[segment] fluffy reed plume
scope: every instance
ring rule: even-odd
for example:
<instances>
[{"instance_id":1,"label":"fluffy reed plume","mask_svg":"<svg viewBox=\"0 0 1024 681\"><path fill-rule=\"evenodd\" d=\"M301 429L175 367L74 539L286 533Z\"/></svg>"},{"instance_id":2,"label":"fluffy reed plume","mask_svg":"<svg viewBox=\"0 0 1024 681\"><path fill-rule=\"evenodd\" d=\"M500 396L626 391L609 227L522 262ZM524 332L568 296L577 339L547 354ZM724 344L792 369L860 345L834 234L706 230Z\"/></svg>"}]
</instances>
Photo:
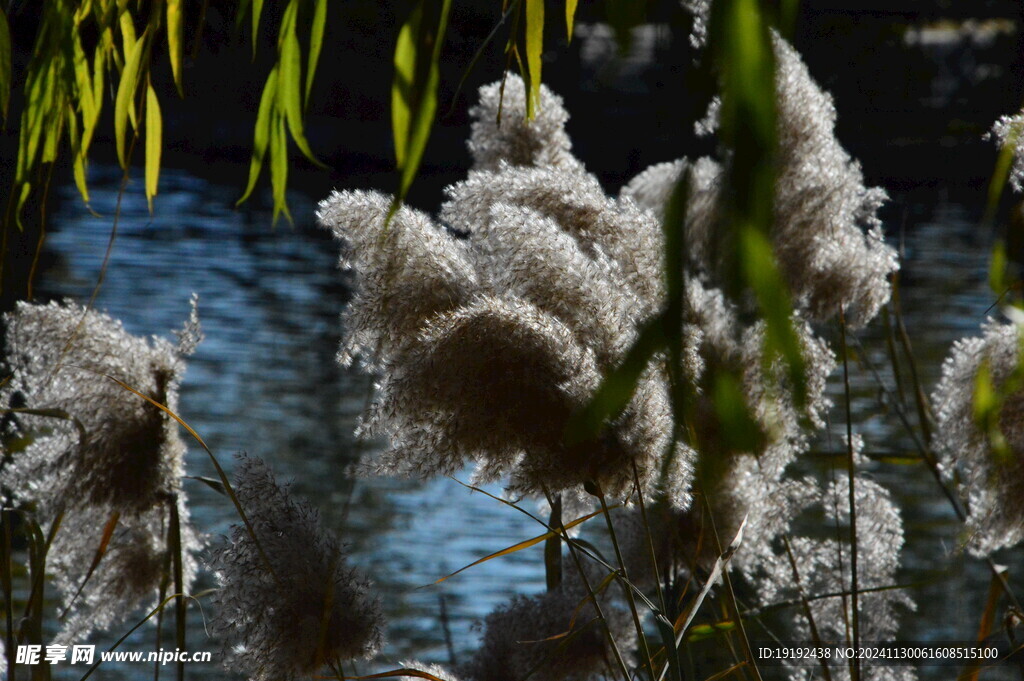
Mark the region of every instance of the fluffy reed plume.
<instances>
[{"instance_id":1,"label":"fluffy reed plume","mask_svg":"<svg viewBox=\"0 0 1024 681\"><path fill-rule=\"evenodd\" d=\"M975 414L975 392L979 370L986 367L996 388L1002 390L1017 372L1022 341L1018 324L1001 324L991 320L982 326L982 336L964 338L954 343L950 354L943 364L942 377L932 396L937 425L934 441L941 457L940 463L947 477L959 476L967 506L969 535L966 546L974 555L985 556L999 549L1016 545L1024 538L1024 511L1020 503L1024 489L1024 393L1019 388L1005 396L999 409L997 424L1009 451L1009 460L1001 461L986 432L978 426Z\"/></svg>"},{"instance_id":2,"label":"fluffy reed plume","mask_svg":"<svg viewBox=\"0 0 1024 681\"><path fill-rule=\"evenodd\" d=\"M993 124L991 131L986 137L995 140L1000 146L1013 143L1013 164L1009 176L1010 185L1018 192L1024 191L1024 135L1022 131L1024 127L1024 111L1013 116L1003 116Z\"/></svg>"},{"instance_id":3,"label":"fluffy reed plume","mask_svg":"<svg viewBox=\"0 0 1024 681\"><path fill-rule=\"evenodd\" d=\"M575 566L566 565L563 583L553 590L529 597L516 596L506 605L492 612L485 620L481 645L473 657L460 671L460 676L477 681L518 681L527 677L541 681L563 681L591 679L607 672L615 663L604 625L601 621ZM602 612L616 646L622 651L630 651L636 643L635 629L628 612L611 603L608 593L598 594ZM596 592L602 580L595 573L588 578Z\"/></svg>"},{"instance_id":4,"label":"fluffy reed plume","mask_svg":"<svg viewBox=\"0 0 1024 681\"><path fill-rule=\"evenodd\" d=\"M777 62L778 152L772 240L777 260L799 308L813 321L829 319L842 307L851 326L858 327L870 321L890 296L887 276L898 268L895 251L885 244L876 211L886 198L884 190L864 187L860 165L849 157L833 134L836 114L831 97L817 87L796 51L777 35L772 41ZM703 160L694 163L688 212L689 252L699 269L715 268L713 238L721 209L709 210L727 199L723 190L721 169L714 162ZM681 161L674 164L658 164L640 174L622 190L622 195L657 213L662 213L673 186L688 163Z\"/></svg>"},{"instance_id":5,"label":"fluffy reed plume","mask_svg":"<svg viewBox=\"0 0 1024 681\"><path fill-rule=\"evenodd\" d=\"M648 488L654 488L672 427L663 370L652 362L626 410L598 446L574 449L563 444L564 429L570 414L587 403L604 372L619 361L635 339L638 325L659 310L663 294L660 226L654 217L630 204L609 198L569 153L569 141L561 127L567 117L557 97L544 90L541 115L525 123L521 80L509 77L501 126L490 120L497 107L498 86L483 87L471 144L478 167L466 181L451 188L441 215L448 231L412 209L401 209L384 231L389 199L373 192L336 192L322 204L317 217L344 242L343 265L356 269L360 289L346 314L342 359L347 362L354 352L373 353L367 363L383 373L375 403L364 419L362 433L387 436L391 445L371 467L380 472L423 475L453 473L472 460L484 480L509 475L511 489L525 494L577 490L590 478L612 495L629 494L635 463ZM674 479L685 480L690 461L680 456ZM681 485L677 498L685 504L688 485Z\"/></svg>"},{"instance_id":6,"label":"fluffy reed plume","mask_svg":"<svg viewBox=\"0 0 1024 681\"><path fill-rule=\"evenodd\" d=\"M149 608L156 605L155 598L168 564L169 507L162 506L136 516L120 516L105 553L93 574L89 575L89 567L101 544L104 529L111 518L109 511L96 507L85 507L67 513L51 548L47 567L55 575L55 584L63 596L64 607L71 607L55 642L69 644L84 641L90 632L107 629L121 621L141 604ZM183 583L188 590L198 572L195 554L201 547L201 540L189 523L189 515L183 494L179 493L176 504L181 526L181 542L183 557ZM168 593L173 593L173 581L168 581Z\"/></svg>"},{"instance_id":7,"label":"fluffy reed plume","mask_svg":"<svg viewBox=\"0 0 1024 681\"><path fill-rule=\"evenodd\" d=\"M505 164L516 166L550 166L572 171L582 170L582 164L571 154L571 141L563 128L569 116L562 103L562 99L542 85L534 117L530 120L525 117L527 92L523 79L511 74L503 80L480 88L480 103L469 111L474 119L469 145L476 169L494 170Z\"/></svg>"},{"instance_id":8,"label":"fluffy reed plume","mask_svg":"<svg viewBox=\"0 0 1024 681\"><path fill-rule=\"evenodd\" d=\"M216 573L220 588L213 597L215 613L211 629L222 638L224 666L245 673L254 681L286 681L315 674L323 665L375 654L382 645L383 617L378 599L370 593L370 584L356 569L348 565L343 548L337 538L322 528L318 512L304 501L293 498L287 486L278 485L270 469L262 460L242 455L236 467L234 490L252 526L253 535L242 524L234 525L226 543L212 552L208 564Z\"/></svg>"},{"instance_id":9,"label":"fluffy reed plume","mask_svg":"<svg viewBox=\"0 0 1024 681\"><path fill-rule=\"evenodd\" d=\"M849 591L851 587L851 546L848 540L850 519L847 480L833 482L803 504L807 509L817 506L824 512L826 523L835 528L840 540L795 537L790 540L791 559L784 551L765 567L765 571L755 582L762 604L768 605L782 601L800 602L800 598L808 597L815 630L822 641L851 641L851 605L849 596L815 597ZM871 480L859 475L856 484L858 587L860 591L895 585L903 534L899 511L886 490ZM897 590L876 590L858 595L859 637L861 641L892 641L898 629L897 612L914 608L913 601L904 592ZM862 678L874 681L909 681L917 677L913 667L867 667L862 668ZM792 619L797 640L812 640L811 623L802 607L793 607ZM832 669L832 679L849 679L847 668ZM806 678L802 673L820 674L820 670L803 668L791 678Z\"/></svg>"},{"instance_id":10,"label":"fluffy reed plume","mask_svg":"<svg viewBox=\"0 0 1024 681\"><path fill-rule=\"evenodd\" d=\"M435 664L426 664L413 660L400 662L400 668L421 671L431 675L442 681L460 681L459 677L455 675L452 671L441 665ZM416 676L399 676L398 679L421 679L424 677Z\"/></svg>"},{"instance_id":11,"label":"fluffy reed plume","mask_svg":"<svg viewBox=\"0 0 1024 681\"><path fill-rule=\"evenodd\" d=\"M0 475L0 482L18 504L43 526L63 518L51 548L48 566L62 595L67 617L58 640L79 640L93 629L109 627L157 593L167 559L170 510L175 505L181 522L181 548L187 587L195 572L194 554L200 542L190 527L181 480L185 447L176 422L161 410L109 379L114 377L176 412L178 384L184 371L184 358L193 352L201 338L194 298L192 312L176 346L163 339L148 340L129 335L117 320L68 302L37 305L22 303L6 317L5 371L12 376L0 389L0 409L14 409L6 434L8 460ZM116 518L109 544L94 573L88 571L101 546L104 528Z\"/></svg>"},{"instance_id":12,"label":"fluffy reed plume","mask_svg":"<svg viewBox=\"0 0 1024 681\"><path fill-rule=\"evenodd\" d=\"M13 376L0 390L0 406L50 411L53 415L15 413L16 433L33 436L23 451L14 452L10 464L3 470L3 482L18 499L38 504L43 514L50 515L59 503L69 507L90 505L105 506L126 514L142 514L179 490L185 447L176 422L162 411L109 379L113 377L174 411L177 407L177 390L184 368L184 358L199 340L198 322L193 315L178 347L159 337L148 340L127 334L119 321L69 302L44 305L22 303L6 317L5 370Z\"/></svg>"}]
</instances>

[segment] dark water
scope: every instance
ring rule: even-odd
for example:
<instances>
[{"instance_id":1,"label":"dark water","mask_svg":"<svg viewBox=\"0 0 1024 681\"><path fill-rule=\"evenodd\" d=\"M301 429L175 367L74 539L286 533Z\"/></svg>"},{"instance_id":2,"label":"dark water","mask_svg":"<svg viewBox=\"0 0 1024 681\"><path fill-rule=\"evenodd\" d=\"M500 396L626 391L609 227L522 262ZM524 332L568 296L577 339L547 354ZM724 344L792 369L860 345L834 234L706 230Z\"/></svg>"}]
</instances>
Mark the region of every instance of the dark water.
<instances>
[{"instance_id":1,"label":"dark water","mask_svg":"<svg viewBox=\"0 0 1024 681\"><path fill-rule=\"evenodd\" d=\"M350 543L353 559L370 573L383 597L390 623L385 665L408 659L448 662L440 602L442 598L456 657L464 659L477 643L472 624L514 593L527 594L544 589L541 549L527 550L471 569L438 587L418 588L480 557L541 532L527 517L451 481L351 480L345 469L368 445L354 442L352 431L370 390L367 379L334 363L340 335L339 315L347 295L344 275L336 269L337 245L312 225L316 198L295 193L289 198L296 225L271 228L267 211L235 212L236 187L212 184L186 172L167 170L163 175L156 216L150 216L138 184L123 197L116 241L97 304L137 334L166 334L184 321L191 292L198 292L206 339L190 363L181 396L181 413L230 468L232 453L244 450L267 459L281 478L294 480L294 489L320 507L326 523ZM934 384L952 340L976 332L993 298L985 282L992 235L977 228L976 196L950 201L930 191L895 196L890 208L889 233L904 248L903 305L925 387ZM895 492L903 509L907 537L901 582L928 582L911 590L919 611L905 616L901 639L968 640L974 637L989 581L984 565L957 557L957 524L948 505L922 465L878 463L873 474ZM54 263L40 283L45 294L87 300L97 280L109 238L120 175L112 168L95 168L91 187L97 218L83 208L72 185L64 187L47 246ZM892 411L882 405L871 364L891 383L883 337L876 326L861 335L860 363L852 366L854 421L872 453L905 452L913 447ZM189 488L195 524L214 541L236 518L227 501L197 482ZM821 437L820 451L837 451L845 429L841 410L832 413L831 437ZM140 679L152 673L149 665L110 667L101 678ZM213 649L194 610L188 647L195 650ZM206 455L193 446L188 463L192 475L215 475ZM224 678L216 666L191 665L196 678ZM125 644L126 649L148 650L151 633L142 632ZM831 386L836 404L841 404L841 376L835 375ZM922 672L922 678L944 678L948 668ZM1020 551L1003 559L1022 566ZM196 589L212 586L207 576Z\"/></svg>"}]
</instances>

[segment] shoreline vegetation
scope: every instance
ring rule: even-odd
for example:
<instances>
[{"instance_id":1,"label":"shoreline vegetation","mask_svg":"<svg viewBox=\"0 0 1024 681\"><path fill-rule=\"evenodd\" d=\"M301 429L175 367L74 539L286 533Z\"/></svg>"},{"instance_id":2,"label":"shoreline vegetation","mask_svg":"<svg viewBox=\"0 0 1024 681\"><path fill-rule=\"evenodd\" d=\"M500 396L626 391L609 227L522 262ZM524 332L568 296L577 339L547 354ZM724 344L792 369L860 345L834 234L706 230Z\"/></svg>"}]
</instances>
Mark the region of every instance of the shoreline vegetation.
<instances>
[{"instance_id":1,"label":"shoreline vegetation","mask_svg":"<svg viewBox=\"0 0 1024 681\"><path fill-rule=\"evenodd\" d=\"M498 482L505 492L497 501L536 520L539 534L473 564L542 544L547 591L513 598L483 619L477 651L457 666L409 662L371 677L477 681L792 679L908 680L919 678L914 666L873 666L855 658L810 666L765 666L751 642L764 638L850 646L898 639L900 622L915 615L915 603L898 577L906 528L894 494L875 478L867 427L854 421L850 398L857 332L873 325L884 339L895 385L873 376L915 446L918 469L963 522L963 543L954 550L986 565L992 577L988 605L964 616L978 623L978 641L1016 648L1024 613L1014 590L1021 565L998 565L998 552L1024 540L1024 364L1020 289L1001 242L992 256L993 317L951 348L934 391L924 386L899 304L900 255L878 216L887 192L867 185L860 165L836 138L837 110L786 36L788 2L777 17L755 0L689 0L690 44L714 90L692 131L710 153L652 164L611 196L574 152L565 100L541 80L546 6L542 0L514 0L502 6L513 26L503 52L521 70L481 87L469 114L469 173L445 188L440 209L432 216L405 203L438 109L439 52L452 8L448 2L416 4L397 38L392 106L399 193L343 189L322 200L315 217L340 243L340 267L352 274L353 294L341 313L340 367L369 374L374 384L356 434L382 446L355 466L359 475L450 477L472 465L471 489ZM202 606L225 668L255 681L358 677L356 661L375 660L387 637L380 592L351 561L347 544L258 457L239 456L231 479L201 436L177 415L185 365L203 339L200 302L196 298L176 340L135 337L91 303L19 301L3 318L0 586L4 598L4 678L49 679L49 666L15 664L19 646L78 643L94 631L147 627L159 645L190 649L185 620ZM164 34L177 88L182 66L181 2L163 0L142 27L117 3L46 4L39 45L56 44L72 21L70 77L27 103L9 218L19 220L40 170L55 160L59 139L31 135L45 105L77 101L51 134L67 129L79 192L87 198L85 163L108 72L120 71L114 113L118 158L127 178L137 143L145 154L145 194L152 208L159 181L161 112L144 57ZM275 63L260 98L247 198L267 164L277 216L290 217L285 193L288 140L316 164L302 122L322 47L327 2L288 0L279 18ZM185 480L214 488L238 516L227 537L211 538L190 517ZM1024 185L1024 113L996 120L991 132L1013 191ZM841 455L827 472L802 466L835 408L844 413ZM206 451L217 478L186 476L183 456L190 445ZM89 21L101 28L91 68L76 30ZM258 36L261 2L242 10ZM214 589L194 593L199 571L213 575ZM965 680L984 676L980 662L957 670ZM572 37L575 2L566 2L566 31ZM989 207L1000 199L1002 177L997 170Z\"/></svg>"}]
</instances>

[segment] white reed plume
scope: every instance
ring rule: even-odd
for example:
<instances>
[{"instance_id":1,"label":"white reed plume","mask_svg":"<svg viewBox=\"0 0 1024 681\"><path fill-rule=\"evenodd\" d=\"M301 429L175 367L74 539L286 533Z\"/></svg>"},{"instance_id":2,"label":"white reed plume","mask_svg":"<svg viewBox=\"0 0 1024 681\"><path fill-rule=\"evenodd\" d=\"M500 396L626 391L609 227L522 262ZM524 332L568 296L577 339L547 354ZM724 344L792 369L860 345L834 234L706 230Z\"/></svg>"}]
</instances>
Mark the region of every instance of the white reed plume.
<instances>
[{"instance_id":1,"label":"white reed plume","mask_svg":"<svg viewBox=\"0 0 1024 681\"><path fill-rule=\"evenodd\" d=\"M984 138L989 139L994 139L1000 146L1012 144L1013 164L1009 174L1009 180L1014 190L1018 192L1024 191L1024 133L1024 111L1013 116L1003 116L994 123L991 130Z\"/></svg>"},{"instance_id":2,"label":"white reed plume","mask_svg":"<svg viewBox=\"0 0 1024 681\"><path fill-rule=\"evenodd\" d=\"M1024 538L1024 510L1019 502L1024 492L1024 391L1017 387L1003 397L996 422L1009 452L1009 460L1001 461L987 433L980 429L975 416L975 393L979 371L985 366L998 392L1011 390L1007 383L1018 373L1022 344L1020 325L1002 324L990 320L982 326L982 336L964 338L955 342L943 366L941 379L932 396L937 428L934 440L943 470L948 478L958 477L967 506L968 548L974 555L985 556L999 549L1019 544Z\"/></svg>"},{"instance_id":3,"label":"white reed plume","mask_svg":"<svg viewBox=\"0 0 1024 681\"><path fill-rule=\"evenodd\" d=\"M777 63L776 80L778 116L777 163L772 240L776 257L798 306L811 321L830 319L842 307L852 328L860 327L874 317L891 294L887 276L899 268L895 250L885 244L877 211L887 196L882 189L865 187L860 165L849 157L834 135L836 112L832 99L815 84L796 50L775 34L772 42ZM709 208L727 199L722 190L722 174L715 163L703 160L694 163L687 212L688 254L700 268L712 268L711 242L721 211ZM687 162L654 165L623 188L622 195L661 215L673 188Z\"/></svg>"},{"instance_id":4,"label":"white reed plume","mask_svg":"<svg viewBox=\"0 0 1024 681\"><path fill-rule=\"evenodd\" d=\"M571 154L571 142L563 128L569 116L563 105L562 99L541 84L539 101L531 120L526 117L526 86L519 76L509 73L503 80L480 88L480 103L470 110L473 121L468 146L474 161L474 168L480 170L495 170L502 162L517 166L550 166L577 171L583 165Z\"/></svg>"},{"instance_id":5,"label":"white reed plume","mask_svg":"<svg viewBox=\"0 0 1024 681\"><path fill-rule=\"evenodd\" d=\"M215 611L211 629L222 638L225 666L245 673L254 681L287 681L315 674L322 666L353 658L370 657L382 647L383 617L379 600L370 592L371 584L356 569L348 565L344 549L336 537L322 527L318 512L304 501L293 498L287 486L278 485L269 467L260 459L242 455L236 465L234 490L252 527L252 534L241 524L235 524L225 544L213 551L208 562L216 574L221 588L213 596Z\"/></svg>"},{"instance_id":6,"label":"white reed plume","mask_svg":"<svg viewBox=\"0 0 1024 681\"><path fill-rule=\"evenodd\" d=\"M618 586L612 585L603 593L598 588L602 582L597 570L588 569L588 579L597 596L608 630L602 622L576 567L566 565L563 582L552 590L529 597L518 596L486 617L481 644L471 660L460 671L460 675L475 681L517 681L528 677L540 681L584 681L606 673L615 665L608 632L621 652L631 650L636 644L636 632L629 613L611 601L621 596Z\"/></svg>"},{"instance_id":7,"label":"white reed plume","mask_svg":"<svg viewBox=\"0 0 1024 681\"><path fill-rule=\"evenodd\" d=\"M121 621L148 598L155 599L168 561L170 516L172 504L180 518L180 540L186 589L192 582L200 540L190 526L181 480L185 447L176 422L163 411L110 379L114 378L176 412L178 386L185 368L184 358L193 352L201 337L194 297L190 316L176 346L163 339L146 340L128 334L117 320L68 302L37 305L22 303L6 317L5 369L12 376L0 389L0 407L12 410L7 441L28 443L9 450L10 460L0 474L0 480L15 502L42 525L62 521L50 549L47 567L61 593L67 618L57 640L79 640L89 632ZM113 533L94 572L89 570L99 553L105 528L112 522Z\"/></svg>"}]
</instances>

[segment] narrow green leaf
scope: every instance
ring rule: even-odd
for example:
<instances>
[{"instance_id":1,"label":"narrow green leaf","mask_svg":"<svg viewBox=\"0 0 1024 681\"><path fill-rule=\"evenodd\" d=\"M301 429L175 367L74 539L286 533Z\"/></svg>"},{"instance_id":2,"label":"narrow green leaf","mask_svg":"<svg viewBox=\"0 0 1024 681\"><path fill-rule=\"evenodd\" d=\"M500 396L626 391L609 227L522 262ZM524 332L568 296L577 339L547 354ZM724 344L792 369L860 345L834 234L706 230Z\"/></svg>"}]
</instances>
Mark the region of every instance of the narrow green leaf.
<instances>
[{"instance_id":1,"label":"narrow green leaf","mask_svg":"<svg viewBox=\"0 0 1024 681\"><path fill-rule=\"evenodd\" d=\"M566 0L565 9L567 33L567 39L570 43L573 37L574 25L574 21L576 10L577 10L578 0Z\"/></svg>"},{"instance_id":2,"label":"narrow green leaf","mask_svg":"<svg viewBox=\"0 0 1024 681\"><path fill-rule=\"evenodd\" d=\"M90 200L86 180L86 157L82 149L82 142L78 119L74 112L72 105L68 103L68 128L73 164L73 177L77 188L84 202L87 206Z\"/></svg>"},{"instance_id":3,"label":"narrow green leaf","mask_svg":"<svg viewBox=\"0 0 1024 681\"><path fill-rule=\"evenodd\" d=\"M473 567L496 558L511 554L536 545L553 537L559 536L559 532L550 532L528 539L479 559L435 581L432 585L438 584L460 573ZM563 530L571 529L604 512L603 508L576 519L564 525Z\"/></svg>"},{"instance_id":4,"label":"narrow green leaf","mask_svg":"<svg viewBox=\"0 0 1024 681\"><path fill-rule=\"evenodd\" d=\"M253 58L255 58L259 31L259 25L262 12L263 0L252 0L252 15L251 19L252 31L252 38L253 42L252 49Z\"/></svg>"},{"instance_id":5,"label":"narrow green leaf","mask_svg":"<svg viewBox=\"0 0 1024 681\"><path fill-rule=\"evenodd\" d=\"M287 206L286 191L287 185L288 163L287 137L285 127L284 117L278 117L275 124L271 126L270 139L271 173L271 180L274 204L272 221L275 223L282 212L290 224L292 219Z\"/></svg>"},{"instance_id":6,"label":"narrow green leaf","mask_svg":"<svg viewBox=\"0 0 1024 681\"><path fill-rule=\"evenodd\" d=\"M254 145L247 186L243 195L237 202L236 206L246 201L253 191L260 173L270 138L271 120L276 93L278 71L276 66L269 75L262 94L254 130Z\"/></svg>"},{"instance_id":7,"label":"narrow green leaf","mask_svg":"<svg viewBox=\"0 0 1024 681\"><path fill-rule=\"evenodd\" d=\"M184 24L182 0L166 0L166 26L169 54L173 77L179 96L183 97L182 74L182 58L183 28Z\"/></svg>"},{"instance_id":8,"label":"narrow green leaf","mask_svg":"<svg viewBox=\"0 0 1024 681\"><path fill-rule=\"evenodd\" d=\"M310 34L310 42L305 85L304 106L308 108L309 99L322 47L326 23L327 5L327 0L315 0L314 14Z\"/></svg>"},{"instance_id":9,"label":"narrow green leaf","mask_svg":"<svg viewBox=\"0 0 1024 681\"><path fill-rule=\"evenodd\" d=\"M631 398L641 374L647 366L653 354L666 345L661 318L657 318L647 324L641 331L637 340L621 364L606 375L590 402L571 416L566 425L564 440L571 447L584 446L598 438L606 423L622 411Z\"/></svg>"},{"instance_id":10,"label":"narrow green leaf","mask_svg":"<svg viewBox=\"0 0 1024 681\"><path fill-rule=\"evenodd\" d=\"M121 75L115 99L114 121L115 125L115 140L118 159L122 169L127 169L127 160L125 153L128 119L134 116L134 102L135 94L138 88L142 57L147 36L145 30L140 39L136 41L126 61L124 70Z\"/></svg>"},{"instance_id":11,"label":"narrow green leaf","mask_svg":"<svg viewBox=\"0 0 1024 681\"><path fill-rule=\"evenodd\" d=\"M64 127L64 108L50 112L46 119L45 126L44 140L42 149L41 162L45 164L52 163L56 160L58 148L60 143Z\"/></svg>"},{"instance_id":12,"label":"narrow green leaf","mask_svg":"<svg viewBox=\"0 0 1024 681\"><path fill-rule=\"evenodd\" d=\"M395 74L392 86L392 126L397 167L401 169L406 165L408 157L408 148L413 110L413 87L416 76L417 48L416 37L420 32L423 10L422 4L418 4L399 32L394 55Z\"/></svg>"},{"instance_id":13,"label":"narrow green leaf","mask_svg":"<svg viewBox=\"0 0 1024 681\"><path fill-rule=\"evenodd\" d=\"M293 2L289 7L289 11L282 20L282 37L279 61L280 79L277 91L279 108L284 112L292 137L300 151L312 162L321 167L325 167L315 156L309 146L304 134L302 114L301 84L302 80L301 65L301 52L295 26L295 19L297 12L297 3Z\"/></svg>"},{"instance_id":14,"label":"narrow green leaf","mask_svg":"<svg viewBox=\"0 0 1024 681\"><path fill-rule=\"evenodd\" d=\"M529 74L529 93L527 99L527 116L531 119L536 113L536 109L540 101L540 90L542 75L542 62L544 19L544 0L526 0L526 47L527 63Z\"/></svg>"},{"instance_id":15,"label":"narrow green leaf","mask_svg":"<svg viewBox=\"0 0 1024 681\"><path fill-rule=\"evenodd\" d=\"M787 372L796 404L801 407L806 404L806 378L805 365L799 337L791 322L792 306L786 285L778 269L769 241L763 232L749 227L742 227L740 233L741 252L748 284L754 293L766 324L766 335L765 362L770 363L779 356L787 363Z\"/></svg>"},{"instance_id":16,"label":"narrow green leaf","mask_svg":"<svg viewBox=\"0 0 1024 681\"><path fill-rule=\"evenodd\" d=\"M72 49L72 60L75 77L76 96L83 120L92 120L96 118L93 84L89 68L89 63L81 43L79 35L76 28L70 38Z\"/></svg>"},{"instance_id":17,"label":"narrow green leaf","mask_svg":"<svg viewBox=\"0 0 1024 681\"><path fill-rule=\"evenodd\" d=\"M158 98L151 84L147 84L145 163L145 192L150 214L153 214L153 198L157 193L161 160L162 138L162 118Z\"/></svg>"},{"instance_id":18,"label":"narrow green leaf","mask_svg":"<svg viewBox=\"0 0 1024 681\"><path fill-rule=\"evenodd\" d=\"M404 198L419 168L436 113L440 55L451 9L451 0L441 0L436 28L427 18L425 7L436 7L438 0L421 0L401 29L394 56L395 73L392 89L392 121L397 167L400 177L399 191L396 196L396 203Z\"/></svg>"},{"instance_id":19,"label":"narrow green leaf","mask_svg":"<svg viewBox=\"0 0 1024 681\"><path fill-rule=\"evenodd\" d=\"M122 43L122 51L124 55L125 62L127 62L138 41L131 13L123 10L118 21L121 29Z\"/></svg>"},{"instance_id":20,"label":"narrow green leaf","mask_svg":"<svg viewBox=\"0 0 1024 681\"><path fill-rule=\"evenodd\" d=\"M8 21L2 7L0 7L0 113L6 121L10 97L12 73L12 43Z\"/></svg>"}]
</instances>

